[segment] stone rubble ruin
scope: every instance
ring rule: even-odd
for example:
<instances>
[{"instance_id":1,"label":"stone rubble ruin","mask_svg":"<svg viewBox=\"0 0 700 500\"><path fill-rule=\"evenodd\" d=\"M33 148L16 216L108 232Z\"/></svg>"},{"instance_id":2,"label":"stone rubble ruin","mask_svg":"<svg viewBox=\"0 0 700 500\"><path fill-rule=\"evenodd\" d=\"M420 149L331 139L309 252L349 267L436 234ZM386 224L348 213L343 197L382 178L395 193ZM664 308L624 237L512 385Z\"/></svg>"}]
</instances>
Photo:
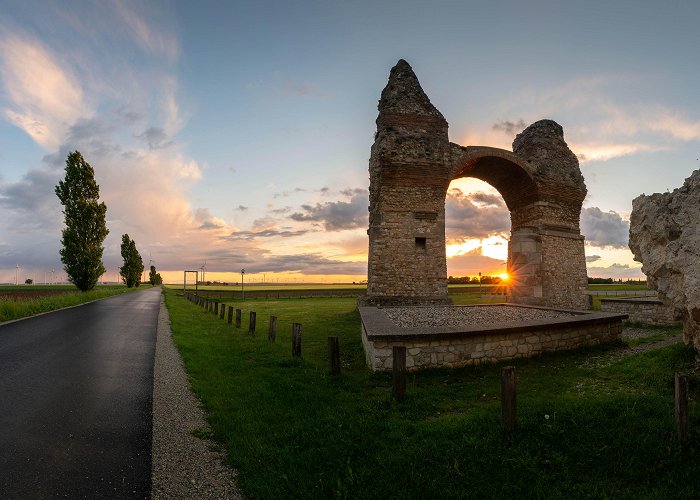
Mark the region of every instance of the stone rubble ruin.
<instances>
[{"instance_id":1,"label":"stone rubble ruin","mask_svg":"<svg viewBox=\"0 0 700 500\"><path fill-rule=\"evenodd\" d=\"M629 245L635 259L643 264L642 271L646 274L649 286L657 290L660 299L668 306L674 308L674 316L682 318L685 343L700 351L700 170L696 170L684 183L682 187L676 189L672 192L641 195L633 200L633 209L630 222Z\"/></svg>"},{"instance_id":2,"label":"stone rubble ruin","mask_svg":"<svg viewBox=\"0 0 700 500\"><path fill-rule=\"evenodd\" d=\"M449 142L447 121L430 101L409 64L401 59L392 70L378 105L377 129L369 163L370 181L368 291L362 302L369 305L416 305L448 303L445 243L445 197L451 180L463 177L474 177L487 182L500 192L511 214L511 237L509 243L507 269L509 277L507 301L513 303L584 310L589 308L584 243L579 226L581 207L587 191L576 157L566 144L561 126L550 120L541 120L531 125L515 138L512 151L482 146L462 146Z\"/></svg>"}]
</instances>

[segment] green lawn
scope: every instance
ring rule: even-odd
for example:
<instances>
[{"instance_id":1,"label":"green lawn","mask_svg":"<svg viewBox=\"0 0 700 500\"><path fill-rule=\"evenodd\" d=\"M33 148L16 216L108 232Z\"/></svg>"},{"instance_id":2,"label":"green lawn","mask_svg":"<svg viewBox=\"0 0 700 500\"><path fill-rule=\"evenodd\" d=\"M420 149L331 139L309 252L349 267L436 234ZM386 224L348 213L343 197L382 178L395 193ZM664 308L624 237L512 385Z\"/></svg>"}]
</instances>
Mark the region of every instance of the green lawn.
<instances>
[{"instance_id":1,"label":"green lawn","mask_svg":"<svg viewBox=\"0 0 700 500\"><path fill-rule=\"evenodd\" d=\"M643 284L589 284L588 289L592 291L607 291L605 290L614 291L643 291L650 290L645 283Z\"/></svg>"},{"instance_id":2,"label":"green lawn","mask_svg":"<svg viewBox=\"0 0 700 500\"><path fill-rule=\"evenodd\" d=\"M234 304L243 310L243 328L237 329L169 290L165 290L174 336L194 389L204 403L216 439L225 445L231 465L239 471L238 484L248 498L691 498L700 496L700 433L699 380L691 377L691 442L683 447L676 440L673 413L673 372L691 373L695 353L681 344L617 360L602 368L587 362L590 356L604 356L607 347L517 361L519 429L510 436L500 431L500 366L431 370L409 375L407 398L398 404L390 396L391 374L373 374L365 368L358 315L354 298L324 298L260 300ZM327 336L340 337L342 374L338 377L327 374ZM303 359L291 358L291 322L302 323ZM267 342L267 323L270 313L278 316L277 343ZM248 336L248 312L257 311L257 334Z\"/></svg>"},{"instance_id":3,"label":"green lawn","mask_svg":"<svg viewBox=\"0 0 700 500\"><path fill-rule=\"evenodd\" d=\"M24 290L35 290L39 291L50 290L66 291L57 295L39 297L28 300L10 300L0 294L0 323L11 320L17 319L84 303L138 289L129 289L122 285L100 285L88 292L82 292L72 285L33 285L35 286L7 287L0 287L3 291Z\"/></svg>"}]
</instances>

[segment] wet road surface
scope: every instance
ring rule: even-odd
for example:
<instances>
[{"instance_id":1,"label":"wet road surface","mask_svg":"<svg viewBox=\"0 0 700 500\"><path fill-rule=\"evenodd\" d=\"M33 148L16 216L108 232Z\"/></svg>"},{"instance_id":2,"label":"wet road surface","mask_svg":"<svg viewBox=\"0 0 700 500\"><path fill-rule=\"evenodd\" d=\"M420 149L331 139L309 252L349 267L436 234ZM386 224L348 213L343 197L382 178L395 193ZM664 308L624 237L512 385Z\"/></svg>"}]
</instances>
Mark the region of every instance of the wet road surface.
<instances>
[{"instance_id":1,"label":"wet road surface","mask_svg":"<svg viewBox=\"0 0 700 500\"><path fill-rule=\"evenodd\" d=\"M0 326L0 498L148 498L150 494L153 368L160 289L124 294L84 305Z\"/></svg>"}]
</instances>

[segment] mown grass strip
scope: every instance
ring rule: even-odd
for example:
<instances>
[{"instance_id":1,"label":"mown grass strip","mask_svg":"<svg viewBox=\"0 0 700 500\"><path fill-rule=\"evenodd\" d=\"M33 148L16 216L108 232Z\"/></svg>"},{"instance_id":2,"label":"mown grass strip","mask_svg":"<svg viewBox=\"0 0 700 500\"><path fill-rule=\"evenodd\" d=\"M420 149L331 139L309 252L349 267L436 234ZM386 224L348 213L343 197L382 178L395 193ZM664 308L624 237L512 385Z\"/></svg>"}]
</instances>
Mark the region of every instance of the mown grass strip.
<instances>
[{"instance_id":1,"label":"mown grass strip","mask_svg":"<svg viewBox=\"0 0 700 500\"><path fill-rule=\"evenodd\" d=\"M691 378L690 441L685 447L676 440L673 409L673 372L692 373L694 352L681 344L624 358L600 369L584 364L589 355L605 354L605 347L511 362L517 369L518 427L508 436L501 429L500 399L500 365L427 371L408 374L406 398L399 404L391 398L391 373L372 374L365 368L358 315L353 298L286 299L235 304L243 309L244 324L238 329L169 291L165 292L175 338L194 389L204 403L215 438L225 445L231 465L239 470L238 482L248 498L636 498L699 497L700 487L696 474L700 467L700 413L697 375ZM264 335L248 336L246 320L251 309L265 322L270 314L278 317L277 341L269 342ZM340 377L328 374L327 336L339 336L342 369ZM301 360L291 357L291 323L303 323L304 340Z\"/></svg>"},{"instance_id":2,"label":"mown grass strip","mask_svg":"<svg viewBox=\"0 0 700 500\"><path fill-rule=\"evenodd\" d=\"M7 300L0 296L0 323L7 321L18 319L71 306L77 305L99 299L139 289L129 289L125 286L115 285L98 286L94 290L87 292L82 292L74 288L70 291L57 295L41 297L25 300Z\"/></svg>"}]
</instances>

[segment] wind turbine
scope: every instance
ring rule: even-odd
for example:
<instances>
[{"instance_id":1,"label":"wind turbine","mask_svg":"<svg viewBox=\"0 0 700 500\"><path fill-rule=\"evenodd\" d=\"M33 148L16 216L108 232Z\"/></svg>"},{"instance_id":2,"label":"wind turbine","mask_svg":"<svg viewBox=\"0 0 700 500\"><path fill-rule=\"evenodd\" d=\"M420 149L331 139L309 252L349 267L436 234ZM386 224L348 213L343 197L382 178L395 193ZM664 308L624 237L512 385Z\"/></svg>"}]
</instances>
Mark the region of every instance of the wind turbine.
<instances>
[{"instance_id":1,"label":"wind turbine","mask_svg":"<svg viewBox=\"0 0 700 500\"><path fill-rule=\"evenodd\" d=\"M205 282L206 263L206 261L205 260L203 264L200 268L200 269L202 272L202 282Z\"/></svg>"}]
</instances>

